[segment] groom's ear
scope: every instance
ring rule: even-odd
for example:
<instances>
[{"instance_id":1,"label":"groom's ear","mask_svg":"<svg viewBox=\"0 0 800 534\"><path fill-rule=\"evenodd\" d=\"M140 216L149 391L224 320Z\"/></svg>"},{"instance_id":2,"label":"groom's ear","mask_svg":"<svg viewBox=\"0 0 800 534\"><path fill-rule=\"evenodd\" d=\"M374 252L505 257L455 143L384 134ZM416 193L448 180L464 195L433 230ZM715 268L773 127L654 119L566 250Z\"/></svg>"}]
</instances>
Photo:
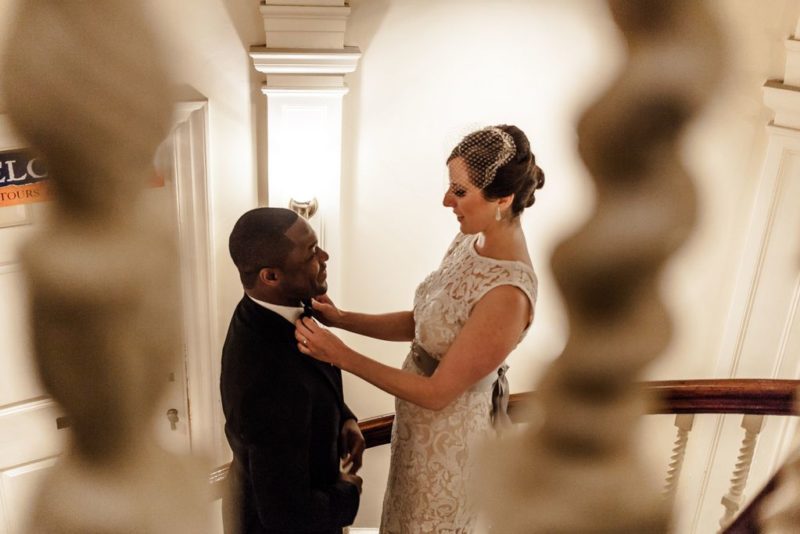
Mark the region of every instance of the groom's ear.
<instances>
[{"instance_id":1,"label":"groom's ear","mask_svg":"<svg viewBox=\"0 0 800 534\"><path fill-rule=\"evenodd\" d=\"M280 276L279 270L274 268L264 267L259 272L258 278L261 283L267 286L274 287L279 284Z\"/></svg>"}]
</instances>

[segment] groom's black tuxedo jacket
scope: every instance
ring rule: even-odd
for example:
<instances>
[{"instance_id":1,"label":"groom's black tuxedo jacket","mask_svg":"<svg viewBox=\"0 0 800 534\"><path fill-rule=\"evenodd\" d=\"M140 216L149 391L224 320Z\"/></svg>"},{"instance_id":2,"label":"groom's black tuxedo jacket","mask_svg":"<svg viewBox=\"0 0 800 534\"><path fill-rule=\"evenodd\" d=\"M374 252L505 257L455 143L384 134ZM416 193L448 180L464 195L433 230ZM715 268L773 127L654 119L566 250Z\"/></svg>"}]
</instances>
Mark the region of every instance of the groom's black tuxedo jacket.
<instances>
[{"instance_id":1,"label":"groom's black tuxedo jacket","mask_svg":"<svg viewBox=\"0 0 800 534\"><path fill-rule=\"evenodd\" d=\"M339 480L339 434L344 421L354 417L343 401L340 370L302 354L297 348L294 334L295 326L279 315L259 305L245 295L233 313L222 354L221 393L226 435L234 456L228 478L228 491L223 506L226 531L244 534L269 533L288 533L341 534L342 527L352 523L359 504L359 494L356 486Z\"/></svg>"}]
</instances>

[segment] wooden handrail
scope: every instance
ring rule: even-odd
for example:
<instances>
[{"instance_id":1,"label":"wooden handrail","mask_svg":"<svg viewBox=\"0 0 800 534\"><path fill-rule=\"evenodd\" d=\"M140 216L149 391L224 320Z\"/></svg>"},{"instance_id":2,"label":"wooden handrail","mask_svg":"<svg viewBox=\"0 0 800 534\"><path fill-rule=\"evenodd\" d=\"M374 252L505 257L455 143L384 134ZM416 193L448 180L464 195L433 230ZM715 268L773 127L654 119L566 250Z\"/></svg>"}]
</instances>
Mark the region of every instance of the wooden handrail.
<instances>
[{"instance_id":1,"label":"wooden handrail","mask_svg":"<svg viewBox=\"0 0 800 534\"><path fill-rule=\"evenodd\" d=\"M800 386L800 380L744 379L708 379L704 380L676 380L643 382L642 387L646 396L650 399L648 414L708 413L727 414L800 415L795 405L797 391ZM387 414L362 420L359 425L365 438L367 448L389 444L394 414ZM510 395L509 414L514 422L523 422L523 408L535 398L535 391ZM229 467L227 463L214 470L208 477L214 498L221 498L223 483Z\"/></svg>"},{"instance_id":2,"label":"wooden handrail","mask_svg":"<svg viewBox=\"0 0 800 534\"><path fill-rule=\"evenodd\" d=\"M655 414L699 413L781 415L800 415L795 405L796 392L800 385L800 380L746 379L708 379L703 380L652 381L643 383L644 390L655 400L655 404L649 412Z\"/></svg>"},{"instance_id":3,"label":"wooden handrail","mask_svg":"<svg viewBox=\"0 0 800 534\"><path fill-rule=\"evenodd\" d=\"M710 413L723 414L800 415L795 405L795 395L800 385L800 380L750 379L707 379L703 380L676 380L643 382L642 387L646 395L651 401L648 408L650 414ZM509 412L513 421L523 406L535 397L535 391L510 395Z\"/></svg>"},{"instance_id":4,"label":"wooden handrail","mask_svg":"<svg viewBox=\"0 0 800 534\"><path fill-rule=\"evenodd\" d=\"M645 394L651 399L648 414L708 413L727 414L800 415L795 406L795 395L800 385L800 380L744 379L708 379L704 380L675 380L642 382ZM394 414L387 414L363 420L360 424L368 448L389 443ZM535 398L535 392L511 394L509 402L509 414L514 422L522 422L523 408Z\"/></svg>"}]
</instances>

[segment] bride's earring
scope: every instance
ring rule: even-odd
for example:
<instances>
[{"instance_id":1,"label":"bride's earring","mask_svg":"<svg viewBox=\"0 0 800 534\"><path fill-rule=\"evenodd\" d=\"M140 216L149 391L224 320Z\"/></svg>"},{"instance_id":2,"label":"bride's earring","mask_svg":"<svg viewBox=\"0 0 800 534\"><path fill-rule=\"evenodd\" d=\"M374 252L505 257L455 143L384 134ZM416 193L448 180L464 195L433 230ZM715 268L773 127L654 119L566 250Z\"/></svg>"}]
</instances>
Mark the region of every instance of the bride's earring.
<instances>
[{"instance_id":1,"label":"bride's earring","mask_svg":"<svg viewBox=\"0 0 800 534\"><path fill-rule=\"evenodd\" d=\"M500 221L502 217L499 205L496 208L495 220L498 221Z\"/></svg>"}]
</instances>

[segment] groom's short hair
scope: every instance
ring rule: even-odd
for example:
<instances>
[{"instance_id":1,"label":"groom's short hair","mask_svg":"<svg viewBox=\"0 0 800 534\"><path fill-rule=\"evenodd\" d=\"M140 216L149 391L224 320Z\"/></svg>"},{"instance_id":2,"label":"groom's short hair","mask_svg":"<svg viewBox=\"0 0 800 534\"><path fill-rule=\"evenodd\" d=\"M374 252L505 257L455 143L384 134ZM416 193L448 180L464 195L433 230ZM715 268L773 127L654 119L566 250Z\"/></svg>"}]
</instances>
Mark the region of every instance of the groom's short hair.
<instances>
[{"instance_id":1,"label":"groom's short hair","mask_svg":"<svg viewBox=\"0 0 800 534\"><path fill-rule=\"evenodd\" d=\"M291 210L283 208L262 207L253 209L243 214L236 222L229 238L229 251L232 259L238 270L243 286L248 289L253 287L259 272L263 267L283 268L289 254L294 246L293 241L286 237L285 233L297 220L298 214Z\"/></svg>"}]
</instances>

